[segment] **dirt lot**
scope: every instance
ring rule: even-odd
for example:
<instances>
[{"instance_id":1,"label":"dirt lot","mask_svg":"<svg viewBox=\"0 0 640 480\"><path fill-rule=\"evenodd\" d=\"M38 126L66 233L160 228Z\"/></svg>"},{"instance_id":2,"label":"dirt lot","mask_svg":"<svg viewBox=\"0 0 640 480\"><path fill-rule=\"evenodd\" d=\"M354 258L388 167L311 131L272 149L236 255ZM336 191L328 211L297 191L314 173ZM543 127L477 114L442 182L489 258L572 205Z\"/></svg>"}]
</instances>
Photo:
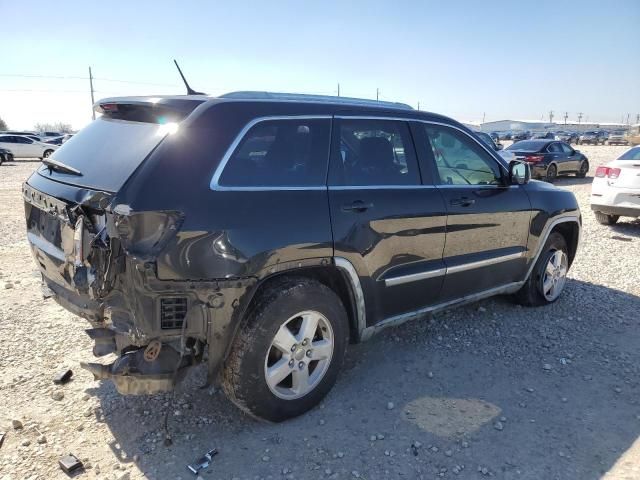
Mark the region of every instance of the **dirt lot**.
<instances>
[{"instance_id":1,"label":"dirt lot","mask_svg":"<svg viewBox=\"0 0 640 480\"><path fill-rule=\"evenodd\" d=\"M594 167L618 155L625 147L581 147L593 165L588 179L567 178L557 183L577 194L584 214L583 242L563 297L551 307L524 310L507 298L497 298L382 333L366 344L351 346L343 373L325 402L305 416L279 425L259 423L237 411L218 390L197 388L206 380L203 368L195 369L173 396L120 397L110 383L97 383L79 367L80 360L91 360L91 344L83 331L86 323L41 296L39 277L25 240L20 185L38 164L20 161L0 166L0 431L8 432L0 451L0 479L66 479L56 464L60 456L71 452L83 459L87 468L80 478L192 478L185 465L215 446L220 452L213 465L201 474L204 479L305 478L440 478L559 479L640 478L640 222L626 220L611 229L597 224L589 208L590 183ZM74 370L74 380L61 388L51 384L54 374L67 366ZM163 419L166 408L174 441L169 449L163 445ZM12 420L20 420L23 429L13 429Z\"/></svg>"}]
</instances>

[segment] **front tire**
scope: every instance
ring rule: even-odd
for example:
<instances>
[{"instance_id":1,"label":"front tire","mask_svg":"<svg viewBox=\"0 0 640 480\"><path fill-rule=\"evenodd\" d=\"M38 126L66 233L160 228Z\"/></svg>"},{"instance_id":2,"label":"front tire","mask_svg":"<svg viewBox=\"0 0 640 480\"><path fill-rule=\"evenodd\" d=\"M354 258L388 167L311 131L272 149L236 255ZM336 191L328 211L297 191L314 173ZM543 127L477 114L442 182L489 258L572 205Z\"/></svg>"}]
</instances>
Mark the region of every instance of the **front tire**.
<instances>
[{"instance_id":1,"label":"front tire","mask_svg":"<svg viewBox=\"0 0 640 480\"><path fill-rule=\"evenodd\" d=\"M515 295L519 303L526 306L543 306L554 302L558 299L564 288L569 265L568 252L566 242L563 236L556 232L552 232L549 236L537 261L529 277L524 285Z\"/></svg>"},{"instance_id":2,"label":"front tire","mask_svg":"<svg viewBox=\"0 0 640 480\"><path fill-rule=\"evenodd\" d=\"M222 384L229 399L250 415L269 421L278 422L303 414L319 403L333 386L342 365L349 334L347 314L339 297L330 289L321 283L302 277L278 279L263 292L247 314L248 321L242 326L224 366Z\"/></svg>"},{"instance_id":3,"label":"front tire","mask_svg":"<svg viewBox=\"0 0 640 480\"><path fill-rule=\"evenodd\" d=\"M579 178L585 178L589 170L589 164L587 160L585 160L581 163L579 171L575 175Z\"/></svg>"},{"instance_id":4,"label":"front tire","mask_svg":"<svg viewBox=\"0 0 640 480\"><path fill-rule=\"evenodd\" d=\"M545 180L550 183L552 183L556 180L557 176L557 168L555 164L551 164L547 169Z\"/></svg>"},{"instance_id":5,"label":"front tire","mask_svg":"<svg viewBox=\"0 0 640 480\"><path fill-rule=\"evenodd\" d=\"M604 225L611 225L615 224L619 220L619 216L617 215L609 215L601 212L595 211L594 213L597 221L601 224Z\"/></svg>"}]
</instances>

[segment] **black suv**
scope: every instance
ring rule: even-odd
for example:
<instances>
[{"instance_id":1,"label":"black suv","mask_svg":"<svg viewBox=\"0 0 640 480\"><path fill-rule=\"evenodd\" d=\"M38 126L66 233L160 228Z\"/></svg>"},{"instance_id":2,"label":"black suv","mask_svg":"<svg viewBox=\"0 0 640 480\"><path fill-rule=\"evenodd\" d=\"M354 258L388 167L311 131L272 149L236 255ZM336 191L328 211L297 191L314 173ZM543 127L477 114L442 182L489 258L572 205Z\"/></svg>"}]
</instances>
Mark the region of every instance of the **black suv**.
<instances>
[{"instance_id":1,"label":"black suv","mask_svg":"<svg viewBox=\"0 0 640 480\"><path fill-rule=\"evenodd\" d=\"M500 294L515 294L524 305L544 305L555 301L561 293L580 238L581 218L574 194L530 179L527 163L507 164L462 124L443 116L413 110L406 105L338 98L243 92L215 98L200 96L107 99L95 105L101 116L60 147L23 185L28 239L47 288L60 305L90 321L95 355L118 354L112 365L84 364L98 379L112 379L121 393L149 393L170 390L189 366L206 361L210 382L220 380L229 397L245 412L276 422L303 413L317 404L337 380L348 342L364 341L384 328L437 311Z\"/></svg>"}]
</instances>

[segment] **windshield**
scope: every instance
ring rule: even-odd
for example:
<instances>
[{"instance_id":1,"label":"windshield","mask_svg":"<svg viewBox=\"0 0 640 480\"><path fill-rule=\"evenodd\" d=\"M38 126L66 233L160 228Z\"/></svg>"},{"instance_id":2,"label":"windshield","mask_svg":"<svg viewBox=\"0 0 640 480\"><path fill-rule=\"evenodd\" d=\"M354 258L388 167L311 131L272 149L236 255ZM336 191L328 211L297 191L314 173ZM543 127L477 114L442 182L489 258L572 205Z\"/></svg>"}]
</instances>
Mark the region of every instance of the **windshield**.
<instances>
[{"instance_id":1,"label":"windshield","mask_svg":"<svg viewBox=\"0 0 640 480\"><path fill-rule=\"evenodd\" d=\"M640 160L640 146L631 149L626 152L619 157L618 160Z\"/></svg>"},{"instance_id":2,"label":"windshield","mask_svg":"<svg viewBox=\"0 0 640 480\"><path fill-rule=\"evenodd\" d=\"M166 135L167 130L166 125L150 123L115 120L101 116L64 143L50 158L61 164L80 171L81 175L66 173L61 169L55 170L44 165L38 170L39 174L62 182L110 192L116 192L148 155Z\"/></svg>"},{"instance_id":3,"label":"windshield","mask_svg":"<svg viewBox=\"0 0 640 480\"><path fill-rule=\"evenodd\" d=\"M531 152L538 152L545 143L528 141L520 141L509 146L506 150L513 150Z\"/></svg>"}]
</instances>

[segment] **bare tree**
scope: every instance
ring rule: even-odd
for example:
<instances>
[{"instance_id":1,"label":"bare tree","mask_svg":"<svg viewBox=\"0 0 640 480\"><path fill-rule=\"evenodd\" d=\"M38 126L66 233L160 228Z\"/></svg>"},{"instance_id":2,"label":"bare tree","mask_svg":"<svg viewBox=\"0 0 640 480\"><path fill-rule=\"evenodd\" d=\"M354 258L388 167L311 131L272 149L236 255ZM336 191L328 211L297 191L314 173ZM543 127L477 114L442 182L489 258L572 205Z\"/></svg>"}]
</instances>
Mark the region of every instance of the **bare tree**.
<instances>
[{"instance_id":1,"label":"bare tree","mask_svg":"<svg viewBox=\"0 0 640 480\"><path fill-rule=\"evenodd\" d=\"M0 131L9 129L5 121L0 117Z\"/></svg>"},{"instance_id":2,"label":"bare tree","mask_svg":"<svg viewBox=\"0 0 640 480\"><path fill-rule=\"evenodd\" d=\"M51 131L63 133L71 133L72 129L71 125L61 122L56 122L54 123L36 123L34 126L34 130L38 132Z\"/></svg>"}]
</instances>

